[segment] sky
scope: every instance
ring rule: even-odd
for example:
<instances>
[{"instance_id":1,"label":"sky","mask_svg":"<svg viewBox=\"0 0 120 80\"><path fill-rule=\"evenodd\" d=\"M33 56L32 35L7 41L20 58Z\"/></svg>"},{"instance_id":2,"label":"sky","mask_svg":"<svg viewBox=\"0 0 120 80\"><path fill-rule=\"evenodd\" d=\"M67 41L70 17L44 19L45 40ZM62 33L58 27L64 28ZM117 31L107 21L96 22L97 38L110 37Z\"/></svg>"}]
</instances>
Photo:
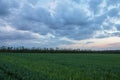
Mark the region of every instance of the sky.
<instances>
[{"instance_id":1,"label":"sky","mask_svg":"<svg viewBox=\"0 0 120 80\"><path fill-rule=\"evenodd\" d=\"M120 49L120 0L0 0L0 46L14 46L12 47L24 46L29 48L34 47L39 47L43 48L44 47L53 48L57 47L62 48L83 49L92 49L96 50L100 49Z\"/></svg>"}]
</instances>

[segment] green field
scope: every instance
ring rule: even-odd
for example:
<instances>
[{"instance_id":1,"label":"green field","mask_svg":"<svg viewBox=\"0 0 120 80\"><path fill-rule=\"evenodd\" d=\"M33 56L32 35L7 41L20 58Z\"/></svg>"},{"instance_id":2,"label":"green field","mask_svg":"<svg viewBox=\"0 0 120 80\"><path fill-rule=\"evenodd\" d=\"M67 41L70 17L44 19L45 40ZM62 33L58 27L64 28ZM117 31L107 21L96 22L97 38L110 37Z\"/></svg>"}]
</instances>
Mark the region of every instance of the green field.
<instances>
[{"instance_id":1,"label":"green field","mask_svg":"<svg viewBox=\"0 0 120 80\"><path fill-rule=\"evenodd\" d=\"M0 53L0 80L120 80L120 54L22 54L24 53L20 54L14 53L15 54L7 53Z\"/></svg>"}]
</instances>

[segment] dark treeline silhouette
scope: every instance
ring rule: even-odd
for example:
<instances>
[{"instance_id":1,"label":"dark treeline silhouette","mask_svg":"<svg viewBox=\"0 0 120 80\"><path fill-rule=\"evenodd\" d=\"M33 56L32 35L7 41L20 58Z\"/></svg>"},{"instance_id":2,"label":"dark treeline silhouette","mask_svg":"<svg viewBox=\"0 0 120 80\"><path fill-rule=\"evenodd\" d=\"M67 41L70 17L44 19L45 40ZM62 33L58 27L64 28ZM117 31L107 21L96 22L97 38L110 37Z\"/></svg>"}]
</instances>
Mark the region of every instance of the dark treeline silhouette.
<instances>
[{"instance_id":1,"label":"dark treeline silhouette","mask_svg":"<svg viewBox=\"0 0 120 80\"><path fill-rule=\"evenodd\" d=\"M89 54L93 53L98 54L120 54L120 50L88 50L74 49L67 49L53 48L34 48L36 47L30 48L26 48L22 46L20 47L9 47L4 46L0 47L0 53L4 53L2 52L7 53L70 53L77 54L75 53L79 54L83 54L84 53Z\"/></svg>"}]
</instances>

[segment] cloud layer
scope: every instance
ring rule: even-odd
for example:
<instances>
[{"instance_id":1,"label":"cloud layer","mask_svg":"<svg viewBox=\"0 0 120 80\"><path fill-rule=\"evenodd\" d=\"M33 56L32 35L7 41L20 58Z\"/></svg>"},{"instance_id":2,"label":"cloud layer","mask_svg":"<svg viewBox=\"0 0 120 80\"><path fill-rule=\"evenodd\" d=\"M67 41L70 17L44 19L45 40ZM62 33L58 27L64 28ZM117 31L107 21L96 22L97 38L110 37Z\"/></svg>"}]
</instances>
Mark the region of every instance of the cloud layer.
<instances>
[{"instance_id":1,"label":"cloud layer","mask_svg":"<svg viewBox=\"0 0 120 80\"><path fill-rule=\"evenodd\" d=\"M115 37L113 36L119 37L120 35L120 0L33 0L20 0L22 1L15 0L9 1L11 0L0 0L0 40L3 41L9 41L9 43L13 40L20 40L24 42L26 40L30 40L39 42L43 41L47 41L49 46L53 45L54 43L54 46L58 46L61 44L70 44L75 42L73 41L86 40L84 39L96 38L100 38ZM35 44L33 43L29 45L33 46Z\"/></svg>"}]
</instances>

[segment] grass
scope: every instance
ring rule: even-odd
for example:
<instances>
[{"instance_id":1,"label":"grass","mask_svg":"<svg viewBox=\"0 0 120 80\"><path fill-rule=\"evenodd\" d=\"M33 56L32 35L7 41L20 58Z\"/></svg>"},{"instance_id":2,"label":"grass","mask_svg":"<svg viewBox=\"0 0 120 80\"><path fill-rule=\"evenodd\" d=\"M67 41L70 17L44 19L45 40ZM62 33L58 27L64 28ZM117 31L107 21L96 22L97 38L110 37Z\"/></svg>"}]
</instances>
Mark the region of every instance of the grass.
<instances>
[{"instance_id":1,"label":"grass","mask_svg":"<svg viewBox=\"0 0 120 80\"><path fill-rule=\"evenodd\" d=\"M25 53L19 54L5 53L1 53L0 56L0 80L120 80L120 54L23 54Z\"/></svg>"}]
</instances>

